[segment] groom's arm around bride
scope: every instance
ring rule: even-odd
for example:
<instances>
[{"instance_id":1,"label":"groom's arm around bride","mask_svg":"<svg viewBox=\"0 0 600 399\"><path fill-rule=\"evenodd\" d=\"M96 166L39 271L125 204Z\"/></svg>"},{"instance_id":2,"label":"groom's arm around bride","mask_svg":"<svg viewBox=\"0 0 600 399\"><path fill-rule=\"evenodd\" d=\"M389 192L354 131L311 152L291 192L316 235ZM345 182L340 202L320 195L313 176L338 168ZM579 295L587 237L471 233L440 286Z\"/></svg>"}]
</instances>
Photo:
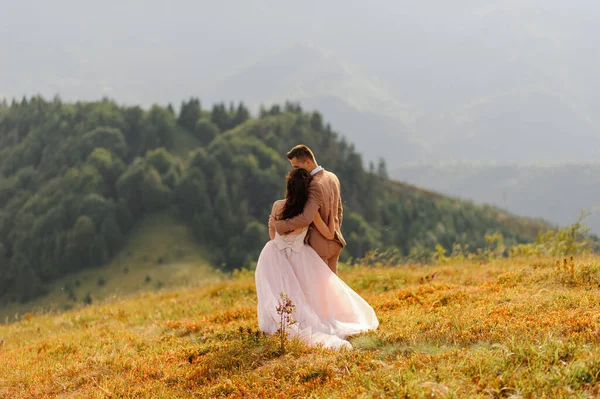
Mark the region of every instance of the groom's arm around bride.
<instances>
[{"instance_id":1,"label":"groom's arm around bride","mask_svg":"<svg viewBox=\"0 0 600 399\"><path fill-rule=\"evenodd\" d=\"M277 232L282 235L303 227L310 226L318 211L323 220L334 233L333 239L328 241L316 228L310 227L308 238L308 243L327 264L333 272L337 274L337 264L341 250L346 244L341 231L343 212L340 190L340 184L336 175L319 167L312 152L307 146L299 145L288 152L287 157L294 168L302 168L309 172L312 177L309 187L309 197L302 214L290 219L273 221Z\"/></svg>"}]
</instances>

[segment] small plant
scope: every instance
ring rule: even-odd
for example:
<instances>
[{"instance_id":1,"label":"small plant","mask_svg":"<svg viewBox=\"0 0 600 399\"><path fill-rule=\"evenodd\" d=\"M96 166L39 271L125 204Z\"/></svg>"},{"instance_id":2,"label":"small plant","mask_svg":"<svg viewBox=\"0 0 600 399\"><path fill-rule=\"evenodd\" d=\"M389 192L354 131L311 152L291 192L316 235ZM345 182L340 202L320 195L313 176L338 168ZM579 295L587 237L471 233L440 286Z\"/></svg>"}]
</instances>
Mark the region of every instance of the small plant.
<instances>
[{"instance_id":1,"label":"small plant","mask_svg":"<svg viewBox=\"0 0 600 399\"><path fill-rule=\"evenodd\" d=\"M596 286L600 280L600 268L597 264L589 263L578 263L576 264L573 255L569 259L565 258L561 260L556 260L557 278L564 284L568 286L590 286L588 285Z\"/></svg>"},{"instance_id":2,"label":"small plant","mask_svg":"<svg viewBox=\"0 0 600 399\"><path fill-rule=\"evenodd\" d=\"M376 249L374 250L367 251L364 257L353 260L350 261L354 266L371 267L385 267L396 266L402 263L402 257L398 249L395 248L382 251Z\"/></svg>"},{"instance_id":3,"label":"small plant","mask_svg":"<svg viewBox=\"0 0 600 399\"><path fill-rule=\"evenodd\" d=\"M434 272L434 273L427 275L423 277L420 277L419 282L422 284L431 282L437 276L439 272Z\"/></svg>"},{"instance_id":4,"label":"small plant","mask_svg":"<svg viewBox=\"0 0 600 399\"><path fill-rule=\"evenodd\" d=\"M82 301L86 304L90 305L92 303L93 299L91 293L92 292L88 292Z\"/></svg>"},{"instance_id":5,"label":"small plant","mask_svg":"<svg viewBox=\"0 0 600 399\"><path fill-rule=\"evenodd\" d=\"M473 253L468 253L468 246L463 246L459 243L455 243L450 254L446 256L447 250L440 244L436 244L435 250L433 254L431 255L433 263L438 264L446 264L456 262L462 262L468 259L473 259L474 255Z\"/></svg>"},{"instance_id":6,"label":"small plant","mask_svg":"<svg viewBox=\"0 0 600 399\"><path fill-rule=\"evenodd\" d=\"M485 255L488 261L489 260L500 258L504 255L506 248L504 241L504 237L500 232L496 232L493 234L486 234L485 238L488 244L488 245L485 251Z\"/></svg>"},{"instance_id":7,"label":"small plant","mask_svg":"<svg viewBox=\"0 0 600 399\"><path fill-rule=\"evenodd\" d=\"M242 342L249 342L258 343L261 339L266 337L266 334L258 329L254 331L250 326L246 328L242 326L240 326L238 332L239 330L239 335Z\"/></svg>"},{"instance_id":8,"label":"small plant","mask_svg":"<svg viewBox=\"0 0 600 399\"><path fill-rule=\"evenodd\" d=\"M280 353L283 354L285 353L285 343L289 335L288 328L296 324L296 322L292 315L293 312L295 312L296 308L289 297L285 293L281 292L280 295L280 300L277 307L277 312L280 317L279 324L279 328L275 334L278 335L280 344Z\"/></svg>"},{"instance_id":9,"label":"small plant","mask_svg":"<svg viewBox=\"0 0 600 399\"><path fill-rule=\"evenodd\" d=\"M106 284L106 280L102 277L99 277L97 280L97 285L100 287L105 285Z\"/></svg>"},{"instance_id":10,"label":"small plant","mask_svg":"<svg viewBox=\"0 0 600 399\"><path fill-rule=\"evenodd\" d=\"M560 260L556 260L556 264L558 271L562 273L564 278L565 276L569 281L574 282L575 282L575 268L574 259L572 256L570 259L564 258L562 263Z\"/></svg>"},{"instance_id":11,"label":"small plant","mask_svg":"<svg viewBox=\"0 0 600 399\"><path fill-rule=\"evenodd\" d=\"M451 259L450 257L446 256L446 249L440 244L436 244L435 251L433 255L433 259L434 263L439 264L444 264L448 263Z\"/></svg>"},{"instance_id":12,"label":"small plant","mask_svg":"<svg viewBox=\"0 0 600 399\"><path fill-rule=\"evenodd\" d=\"M145 278L145 282L148 283L151 281L151 278L148 274Z\"/></svg>"}]
</instances>

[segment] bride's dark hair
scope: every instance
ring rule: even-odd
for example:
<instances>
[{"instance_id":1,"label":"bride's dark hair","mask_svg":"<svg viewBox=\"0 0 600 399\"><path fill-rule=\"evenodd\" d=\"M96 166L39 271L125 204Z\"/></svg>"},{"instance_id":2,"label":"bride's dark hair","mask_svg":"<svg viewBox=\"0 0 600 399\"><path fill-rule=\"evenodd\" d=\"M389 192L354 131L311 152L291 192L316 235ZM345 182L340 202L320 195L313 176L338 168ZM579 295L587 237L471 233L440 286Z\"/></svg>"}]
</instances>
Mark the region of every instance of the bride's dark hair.
<instances>
[{"instance_id":1,"label":"bride's dark hair","mask_svg":"<svg viewBox=\"0 0 600 399\"><path fill-rule=\"evenodd\" d=\"M308 190L311 178L310 174L302 168L292 169L287 175L286 178L287 185L285 203L281 212L279 219L283 220L292 218L302 213L305 205L308 199Z\"/></svg>"}]
</instances>

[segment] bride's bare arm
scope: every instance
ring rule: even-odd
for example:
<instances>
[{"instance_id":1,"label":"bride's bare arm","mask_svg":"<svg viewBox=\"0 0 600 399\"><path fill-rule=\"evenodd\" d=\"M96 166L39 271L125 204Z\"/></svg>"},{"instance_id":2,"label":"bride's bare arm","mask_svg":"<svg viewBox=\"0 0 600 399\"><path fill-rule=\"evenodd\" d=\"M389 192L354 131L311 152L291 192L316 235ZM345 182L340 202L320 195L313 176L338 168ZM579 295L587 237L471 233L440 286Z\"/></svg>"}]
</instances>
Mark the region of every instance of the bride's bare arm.
<instances>
[{"instance_id":1,"label":"bride's bare arm","mask_svg":"<svg viewBox=\"0 0 600 399\"><path fill-rule=\"evenodd\" d=\"M317 212L314 217L313 222L318 231L323 235L326 239L331 240L334 238L334 232L330 230L328 226L325 223L318 212Z\"/></svg>"},{"instance_id":2,"label":"bride's bare arm","mask_svg":"<svg viewBox=\"0 0 600 399\"><path fill-rule=\"evenodd\" d=\"M275 228L273 224L271 223L269 223L269 234L270 240L273 240L275 237Z\"/></svg>"},{"instance_id":3,"label":"bride's bare arm","mask_svg":"<svg viewBox=\"0 0 600 399\"><path fill-rule=\"evenodd\" d=\"M276 219L280 213L283 205L282 201L277 201L275 202L274 202L270 216ZM269 235L271 241L275 238L275 226L273 223L269 223Z\"/></svg>"}]
</instances>

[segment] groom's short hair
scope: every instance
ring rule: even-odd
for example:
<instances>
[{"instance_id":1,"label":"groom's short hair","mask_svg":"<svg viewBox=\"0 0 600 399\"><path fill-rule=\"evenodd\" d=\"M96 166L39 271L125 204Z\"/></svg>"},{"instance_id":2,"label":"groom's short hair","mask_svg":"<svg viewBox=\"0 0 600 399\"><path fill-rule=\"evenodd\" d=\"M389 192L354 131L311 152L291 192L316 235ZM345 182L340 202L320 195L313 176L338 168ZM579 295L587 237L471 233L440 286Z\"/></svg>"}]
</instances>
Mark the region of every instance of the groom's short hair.
<instances>
[{"instance_id":1,"label":"groom's short hair","mask_svg":"<svg viewBox=\"0 0 600 399\"><path fill-rule=\"evenodd\" d=\"M292 158L297 158L299 160L311 159L314 162L316 162L314 155L311 149L305 145L298 145L294 147L287 153L287 158L290 160L294 159Z\"/></svg>"}]
</instances>

